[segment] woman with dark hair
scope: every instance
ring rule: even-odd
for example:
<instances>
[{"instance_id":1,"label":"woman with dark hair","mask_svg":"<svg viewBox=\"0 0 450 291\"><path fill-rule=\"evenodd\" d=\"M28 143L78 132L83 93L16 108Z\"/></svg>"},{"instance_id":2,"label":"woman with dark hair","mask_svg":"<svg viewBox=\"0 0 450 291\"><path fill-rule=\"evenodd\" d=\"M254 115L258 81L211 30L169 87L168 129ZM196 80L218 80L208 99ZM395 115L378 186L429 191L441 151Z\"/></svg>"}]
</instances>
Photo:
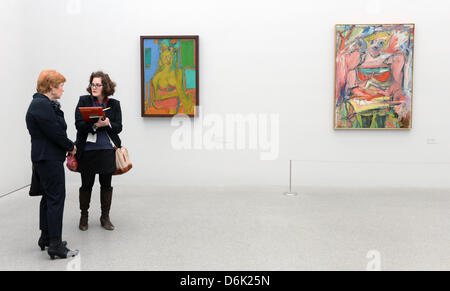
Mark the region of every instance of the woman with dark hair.
<instances>
[{"instance_id":1,"label":"woman with dark hair","mask_svg":"<svg viewBox=\"0 0 450 291\"><path fill-rule=\"evenodd\" d=\"M72 251L66 247L67 243L62 240L63 216L66 191L65 186L65 174L63 164L67 153L74 155L78 149L68 137L66 131L67 127L63 112L60 108L60 104L57 100L61 98L64 91L63 87L66 80L60 73L52 70L45 70L40 73L37 83L37 91L34 95L26 115L26 124L31 137L31 157L33 164L33 178L32 187L36 190L30 190L30 195L42 195L40 206L40 226L41 234L38 243L42 251L48 246L47 252L53 260L57 257L62 258L72 257L78 255L78 250Z\"/></svg>"},{"instance_id":2,"label":"woman with dark hair","mask_svg":"<svg viewBox=\"0 0 450 291\"><path fill-rule=\"evenodd\" d=\"M102 214L100 218L101 226L108 230L114 230L114 226L110 220L109 215L112 199L113 189L111 185L112 179L112 175L116 170L115 151L115 147L121 148L121 141L118 134L122 131L122 118L120 102L109 97L114 94L116 84L110 79L109 75L99 71L91 74L87 91L91 94L81 96L75 111L77 138L76 142L77 148L76 156L78 161L78 168L81 175L82 184L79 190L79 198L81 214L79 226L80 230L85 231L88 229L88 211L90 203L92 190L95 180L95 175L99 173L101 209ZM78 107L102 107L105 111L106 118L102 119L94 119L90 122L85 121Z\"/></svg>"}]
</instances>

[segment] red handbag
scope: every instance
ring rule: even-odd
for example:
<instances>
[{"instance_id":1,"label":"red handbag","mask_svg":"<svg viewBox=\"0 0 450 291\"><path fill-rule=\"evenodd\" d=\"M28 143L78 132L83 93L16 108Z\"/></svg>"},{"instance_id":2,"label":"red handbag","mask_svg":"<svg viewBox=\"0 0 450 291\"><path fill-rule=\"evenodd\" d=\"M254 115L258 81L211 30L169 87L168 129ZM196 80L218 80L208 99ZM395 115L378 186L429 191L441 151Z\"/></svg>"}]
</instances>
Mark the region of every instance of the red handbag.
<instances>
[{"instance_id":1,"label":"red handbag","mask_svg":"<svg viewBox=\"0 0 450 291\"><path fill-rule=\"evenodd\" d=\"M69 170L74 172L78 172L78 164L77 160L75 156L68 155L66 159L66 165Z\"/></svg>"}]
</instances>

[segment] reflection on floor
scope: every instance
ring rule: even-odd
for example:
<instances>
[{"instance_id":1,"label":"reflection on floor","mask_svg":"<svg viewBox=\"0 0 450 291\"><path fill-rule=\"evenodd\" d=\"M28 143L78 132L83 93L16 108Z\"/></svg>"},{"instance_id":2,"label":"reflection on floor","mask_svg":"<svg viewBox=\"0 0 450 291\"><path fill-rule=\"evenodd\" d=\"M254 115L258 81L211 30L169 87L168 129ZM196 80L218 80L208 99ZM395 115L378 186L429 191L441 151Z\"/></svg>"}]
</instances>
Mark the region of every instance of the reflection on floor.
<instances>
[{"instance_id":1,"label":"reflection on floor","mask_svg":"<svg viewBox=\"0 0 450 291\"><path fill-rule=\"evenodd\" d=\"M283 196L284 187L242 187L202 188L115 186L111 218L117 229L111 232L102 229L99 222L100 208L98 187L94 194L90 214L90 228L86 233L78 230L79 215L77 185L68 185L64 224L64 239L69 242L69 247L80 249L81 255L77 259L51 261L45 251L41 252L37 245L39 198L27 197L28 188L0 199L0 270L64 270L68 269L95 270L366 270L366 268L388 270L450 270L450 189L351 189L294 187L299 194L295 197Z\"/></svg>"}]
</instances>

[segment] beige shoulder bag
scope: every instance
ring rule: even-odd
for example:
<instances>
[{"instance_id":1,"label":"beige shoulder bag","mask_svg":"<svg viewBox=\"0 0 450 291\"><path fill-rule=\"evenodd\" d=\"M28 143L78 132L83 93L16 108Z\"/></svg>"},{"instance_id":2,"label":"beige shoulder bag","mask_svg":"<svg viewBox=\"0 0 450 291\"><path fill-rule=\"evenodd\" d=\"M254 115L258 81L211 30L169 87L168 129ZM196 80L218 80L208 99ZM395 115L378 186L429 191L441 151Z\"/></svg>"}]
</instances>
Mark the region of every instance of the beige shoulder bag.
<instances>
[{"instance_id":1,"label":"beige shoulder bag","mask_svg":"<svg viewBox=\"0 0 450 291\"><path fill-rule=\"evenodd\" d=\"M128 150L124 147L119 148L115 147L116 161L116 166L117 170L112 174L115 175L119 175L123 174L127 172L132 168L132 164L129 157Z\"/></svg>"}]
</instances>

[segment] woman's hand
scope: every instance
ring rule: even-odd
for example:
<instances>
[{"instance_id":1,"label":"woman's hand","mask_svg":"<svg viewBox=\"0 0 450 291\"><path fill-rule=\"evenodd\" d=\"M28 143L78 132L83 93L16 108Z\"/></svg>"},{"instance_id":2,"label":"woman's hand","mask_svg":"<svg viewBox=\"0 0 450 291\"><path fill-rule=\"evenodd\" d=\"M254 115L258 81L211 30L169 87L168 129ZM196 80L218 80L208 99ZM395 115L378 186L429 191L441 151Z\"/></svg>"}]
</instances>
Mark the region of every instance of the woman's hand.
<instances>
[{"instance_id":1,"label":"woman's hand","mask_svg":"<svg viewBox=\"0 0 450 291\"><path fill-rule=\"evenodd\" d=\"M74 145L74 147L72 151L67 153L70 155L71 156L75 156L77 149L76 145Z\"/></svg>"},{"instance_id":2,"label":"woman's hand","mask_svg":"<svg viewBox=\"0 0 450 291\"><path fill-rule=\"evenodd\" d=\"M110 125L110 123L109 118L105 118L105 120L99 119L100 120L96 123L95 124L97 128L108 126Z\"/></svg>"}]
</instances>

